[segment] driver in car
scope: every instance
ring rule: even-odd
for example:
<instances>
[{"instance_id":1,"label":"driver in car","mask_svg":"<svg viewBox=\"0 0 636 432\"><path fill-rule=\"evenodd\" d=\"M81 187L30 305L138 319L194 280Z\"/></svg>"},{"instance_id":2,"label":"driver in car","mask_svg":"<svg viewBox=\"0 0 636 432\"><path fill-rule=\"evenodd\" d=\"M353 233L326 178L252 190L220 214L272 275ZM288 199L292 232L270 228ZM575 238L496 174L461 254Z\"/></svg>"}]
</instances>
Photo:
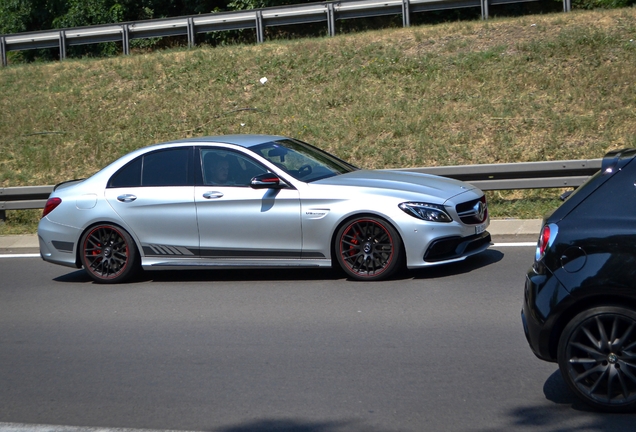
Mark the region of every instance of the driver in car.
<instances>
[{"instance_id":1,"label":"driver in car","mask_svg":"<svg viewBox=\"0 0 636 432\"><path fill-rule=\"evenodd\" d=\"M229 179L229 162L224 158L219 158L214 161L211 172L212 172L212 176L211 180L213 184L222 185L231 185L235 183Z\"/></svg>"}]
</instances>

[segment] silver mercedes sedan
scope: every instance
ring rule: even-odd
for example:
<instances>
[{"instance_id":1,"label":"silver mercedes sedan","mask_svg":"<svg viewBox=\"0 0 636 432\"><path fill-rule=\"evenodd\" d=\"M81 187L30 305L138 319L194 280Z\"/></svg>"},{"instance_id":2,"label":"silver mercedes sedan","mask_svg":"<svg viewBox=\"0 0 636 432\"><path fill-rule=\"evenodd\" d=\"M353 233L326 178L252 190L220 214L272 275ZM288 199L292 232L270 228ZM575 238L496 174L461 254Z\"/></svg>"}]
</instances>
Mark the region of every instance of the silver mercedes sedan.
<instances>
[{"instance_id":1,"label":"silver mercedes sedan","mask_svg":"<svg viewBox=\"0 0 636 432\"><path fill-rule=\"evenodd\" d=\"M83 269L98 283L115 283L127 280L139 269L176 269L318 267L340 266L351 279L373 281L387 278L403 267L411 269L460 261L489 247L491 239L487 230L489 219L484 193L470 184L437 176L393 170L361 170L313 146L292 138L261 135L235 135L186 139L142 148L122 157L88 179L58 184L47 201L38 229L40 252L43 259L52 263Z\"/></svg>"}]
</instances>

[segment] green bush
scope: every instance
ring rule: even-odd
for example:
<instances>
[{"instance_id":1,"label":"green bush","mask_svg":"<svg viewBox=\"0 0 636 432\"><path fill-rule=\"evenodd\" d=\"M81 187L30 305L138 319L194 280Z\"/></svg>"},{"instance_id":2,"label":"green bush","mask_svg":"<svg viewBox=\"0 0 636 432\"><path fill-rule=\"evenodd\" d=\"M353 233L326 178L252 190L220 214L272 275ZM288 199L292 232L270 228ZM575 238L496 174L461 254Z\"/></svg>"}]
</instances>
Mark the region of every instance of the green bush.
<instances>
[{"instance_id":1,"label":"green bush","mask_svg":"<svg viewBox=\"0 0 636 432\"><path fill-rule=\"evenodd\" d=\"M572 0L572 7L576 9L585 9L590 10L599 8L602 9L609 9L626 7L636 5L636 0Z\"/></svg>"}]
</instances>

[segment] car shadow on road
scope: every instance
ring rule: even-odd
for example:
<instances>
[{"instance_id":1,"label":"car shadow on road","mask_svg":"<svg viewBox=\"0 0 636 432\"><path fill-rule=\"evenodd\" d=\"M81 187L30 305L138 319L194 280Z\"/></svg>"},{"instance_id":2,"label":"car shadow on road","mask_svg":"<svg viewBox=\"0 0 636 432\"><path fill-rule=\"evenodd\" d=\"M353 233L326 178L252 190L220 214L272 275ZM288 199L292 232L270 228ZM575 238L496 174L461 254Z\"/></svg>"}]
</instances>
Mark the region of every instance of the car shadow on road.
<instances>
[{"instance_id":1,"label":"car shadow on road","mask_svg":"<svg viewBox=\"0 0 636 432\"><path fill-rule=\"evenodd\" d=\"M318 269L282 268L278 269L226 269L204 270L200 269L187 271L179 270L163 270L141 271L130 280L123 284L129 284L149 282L174 282L237 281L261 281L296 280L300 281L309 280L330 280L345 279L344 274L337 270L328 268ZM53 281L67 283L91 283L92 279L88 276L84 270L77 270L55 278Z\"/></svg>"},{"instance_id":2,"label":"car shadow on road","mask_svg":"<svg viewBox=\"0 0 636 432\"><path fill-rule=\"evenodd\" d=\"M547 432L570 432L597 431L630 432L634 431L634 423L636 419L636 414L609 414L596 411L578 399L570 390L557 369L544 383L543 392L546 400L552 403L530 406L521 406L508 410L505 415L508 419L508 423L502 427L484 429L484 432L501 432L513 430L539 430Z\"/></svg>"},{"instance_id":3,"label":"car shadow on road","mask_svg":"<svg viewBox=\"0 0 636 432\"><path fill-rule=\"evenodd\" d=\"M282 280L286 281L295 280L301 281L310 280L334 280L344 278L344 275L336 270L325 268L320 269L312 268L278 268L276 269L231 269L197 270L191 271L173 270L145 271L140 273L134 280L139 281L171 282L176 281L193 281L197 282L206 281L277 281Z\"/></svg>"},{"instance_id":4,"label":"car shadow on road","mask_svg":"<svg viewBox=\"0 0 636 432\"><path fill-rule=\"evenodd\" d=\"M381 432L381 430L355 420L351 421L310 421L290 419L283 419L279 420L273 419L263 419L247 423L237 425L224 427L217 429L220 432L345 432Z\"/></svg>"},{"instance_id":5,"label":"car shadow on road","mask_svg":"<svg viewBox=\"0 0 636 432\"><path fill-rule=\"evenodd\" d=\"M590 408L581 401L571 392L558 369L550 375L544 384L543 391L546 399L558 404L570 405L572 408L583 411L588 411L592 412L591 408Z\"/></svg>"},{"instance_id":6,"label":"car shadow on road","mask_svg":"<svg viewBox=\"0 0 636 432\"><path fill-rule=\"evenodd\" d=\"M339 280L346 279L344 272L338 268L286 268L253 269L223 269L163 270L141 271L126 284L149 282L194 282L217 281L286 281L295 280L299 281L332 280ZM503 259L504 254L497 250L489 249L477 255L472 256L463 261L444 265L413 270L404 270L393 276L390 280L425 279L443 278L463 273L467 273L486 266L491 265ZM53 281L67 283L89 283L93 281L84 270L77 270L58 277Z\"/></svg>"},{"instance_id":7,"label":"car shadow on road","mask_svg":"<svg viewBox=\"0 0 636 432\"><path fill-rule=\"evenodd\" d=\"M72 283L89 283L93 281L86 272L82 269L81 269L57 277L53 279L55 282Z\"/></svg>"}]
</instances>

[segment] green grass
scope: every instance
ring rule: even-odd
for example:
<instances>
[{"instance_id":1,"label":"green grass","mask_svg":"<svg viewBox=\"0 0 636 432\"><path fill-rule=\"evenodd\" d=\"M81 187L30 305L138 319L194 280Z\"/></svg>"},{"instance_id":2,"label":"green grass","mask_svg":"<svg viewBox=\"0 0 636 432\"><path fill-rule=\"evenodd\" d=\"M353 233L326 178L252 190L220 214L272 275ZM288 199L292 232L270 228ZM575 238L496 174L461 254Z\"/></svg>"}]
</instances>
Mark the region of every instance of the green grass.
<instances>
[{"instance_id":1,"label":"green grass","mask_svg":"<svg viewBox=\"0 0 636 432\"><path fill-rule=\"evenodd\" d=\"M6 211L6 219L4 222L0 222L0 235L10 235L31 234L37 232L37 227L42 211L40 210L13 210L9 211Z\"/></svg>"},{"instance_id":2,"label":"green grass","mask_svg":"<svg viewBox=\"0 0 636 432\"><path fill-rule=\"evenodd\" d=\"M636 146L636 85L633 80L636 54L636 7L623 9L550 14L375 31L323 38L268 42L259 45L203 47L111 58L14 65L0 69L0 187L53 184L67 179L87 177L120 156L142 146L183 137L235 133L263 133L289 135L311 142L363 168L411 167L598 158L611 149ZM490 192L492 217L537 217L557 204L558 191ZM260 85L259 78L268 77L268 83Z\"/></svg>"}]
</instances>

